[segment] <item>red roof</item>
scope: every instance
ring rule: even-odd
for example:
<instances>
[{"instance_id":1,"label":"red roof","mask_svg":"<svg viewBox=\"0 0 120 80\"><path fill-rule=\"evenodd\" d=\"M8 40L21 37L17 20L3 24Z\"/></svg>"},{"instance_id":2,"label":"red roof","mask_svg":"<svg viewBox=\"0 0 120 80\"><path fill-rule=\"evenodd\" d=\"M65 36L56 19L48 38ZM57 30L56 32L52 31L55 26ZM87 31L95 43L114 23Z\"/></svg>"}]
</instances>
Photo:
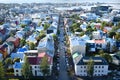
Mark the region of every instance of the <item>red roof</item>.
<instances>
[{"instance_id":1,"label":"red roof","mask_svg":"<svg viewBox=\"0 0 120 80\"><path fill-rule=\"evenodd\" d=\"M40 59L37 57L28 57L28 60L31 65L35 65L39 64Z\"/></svg>"},{"instance_id":2,"label":"red roof","mask_svg":"<svg viewBox=\"0 0 120 80\"><path fill-rule=\"evenodd\" d=\"M45 52L41 52L43 53L39 53L38 56L40 58L42 58L46 56L48 59L49 64L51 64L53 60L53 58Z\"/></svg>"},{"instance_id":3,"label":"red roof","mask_svg":"<svg viewBox=\"0 0 120 80\"><path fill-rule=\"evenodd\" d=\"M52 64L53 58L50 56L45 52L41 53L40 54L39 52L38 57L28 57L28 60L31 65L39 65L43 57L46 56L48 59L48 63L51 64Z\"/></svg>"},{"instance_id":4,"label":"red roof","mask_svg":"<svg viewBox=\"0 0 120 80\"><path fill-rule=\"evenodd\" d=\"M95 40L94 39L95 43L100 44L105 43L105 40Z\"/></svg>"},{"instance_id":5,"label":"red roof","mask_svg":"<svg viewBox=\"0 0 120 80\"><path fill-rule=\"evenodd\" d=\"M38 56L39 57L43 57L47 54L44 52L43 53L39 53Z\"/></svg>"},{"instance_id":6,"label":"red roof","mask_svg":"<svg viewBox=\"0 0 120 80\"><path fill-rule=\"evenodd\" d=\"M0 33L5 34L6 33L6 29L5 28L1 30L0 29Z\"/></svg>"}]
</instances>

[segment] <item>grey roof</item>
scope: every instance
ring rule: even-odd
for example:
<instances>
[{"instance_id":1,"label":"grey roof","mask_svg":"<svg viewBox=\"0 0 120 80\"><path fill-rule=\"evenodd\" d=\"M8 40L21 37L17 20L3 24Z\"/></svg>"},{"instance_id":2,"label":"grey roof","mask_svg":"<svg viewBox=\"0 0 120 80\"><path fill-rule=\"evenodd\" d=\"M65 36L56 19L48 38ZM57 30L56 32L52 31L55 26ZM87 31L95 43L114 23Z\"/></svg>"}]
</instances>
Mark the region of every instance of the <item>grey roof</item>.
<instances>
[{"instance_id":1,"label":"grey roof","mask_svg":"<svg viewBox=\"0 0 120 80\"><path fill-rule=\"evenodd\" d=\"M92 59L94 61L94 65L108 65L107 61L103 58L101 57L82 57L81 60L76 64L79 65L86 65L89 60Z\"/></svg>"}]
</instances>

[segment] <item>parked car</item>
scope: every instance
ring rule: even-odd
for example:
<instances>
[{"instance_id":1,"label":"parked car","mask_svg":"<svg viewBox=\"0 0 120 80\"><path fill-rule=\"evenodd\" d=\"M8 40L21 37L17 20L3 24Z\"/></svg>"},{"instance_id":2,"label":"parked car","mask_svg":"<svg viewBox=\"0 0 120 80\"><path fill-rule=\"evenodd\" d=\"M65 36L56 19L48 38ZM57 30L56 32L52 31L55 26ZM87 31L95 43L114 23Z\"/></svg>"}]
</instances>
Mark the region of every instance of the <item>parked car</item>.
<instances>
[{"instance_id":1,"label":"parked car","mask_svg":"<svg viewBox=\"0 0 120 80\"><path fill-rule=\"evenodd\" d=\"M60 69L60 67L58 65L57 68L58 72Z\"/></svg>"}]
</instances>

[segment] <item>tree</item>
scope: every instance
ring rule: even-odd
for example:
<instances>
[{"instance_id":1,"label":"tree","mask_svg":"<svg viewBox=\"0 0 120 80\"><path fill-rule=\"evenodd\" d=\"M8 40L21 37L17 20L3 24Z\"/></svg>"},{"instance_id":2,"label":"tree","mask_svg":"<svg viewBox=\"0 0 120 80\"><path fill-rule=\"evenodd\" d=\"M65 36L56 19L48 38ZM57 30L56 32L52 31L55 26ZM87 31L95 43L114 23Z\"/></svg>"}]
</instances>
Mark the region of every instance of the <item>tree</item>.
<instances>
[{"instance_id":1,"label":"tree","mask_svg":"<svg viewBox=\"0 0 120 80\"><path fill-rule=\"evenodd\" d=\"M49 23L45 23L44 26L44 30L47 30L50 26L50 24Z\"/></svg>"},{"instance_id":2,"label":"tree","mask_svg":"<svg viewBox=\"0 0 120 80\"><path fill-rule=\"evenodd\" d=\"M98 54L99 53L100 54L104 54L104 51L103 50L99 50Z\"/></svg>"},{"instance_id":3,"label":"tree","mask_svg":"<svg viewBox=\"0 0 120 80\"><path fill-rule=\"evenodd\" d=\"M0 60L0 80L5 80L5 73L3 65L3 64Z\"/></svg>"},{"instance_id":4,"label":"tree","mask_svg":"<svg viewBox=\"0 0 120 80\"><path fill-rule=\"evenodd\" d=\"M40 40L46 36L44 32L42 31L41 31L38 38L40 38L37 40Z\"/></svg>"},{"instance_id":5,"label":"tree","mask_svg":"<svg viewBox=\"0 0 120 80\"><path fill-rule=\"evenodd\" d=\"M42 72L44 77L45 76L49 74L49 70L48 59L47 57L43 57L41 62L40 65L40 69Z\"/></svg>"},{"instance_id":6,"label":"tree","mask_svg":"<svg viewBox=\"0 0 120 80\"><path fill-rule=\"evenodd\" d=\"M116 33L115 38L117 41L120 41L120 34L118 33Z\"/></svg>"},{"instance_id":7,"label":"tree","mask_svg":"<svg viewBox=\"0 0 120 80\"><path fill-rule=\"evenodd\" d=\"M86 33L82 32L78 35L81 36L82 36Z\"/></svg>"},{"instance_id":8,"label":"tree","mask_svg":"<svg viewBox=\"0 0 120 80\"><path fill-rule=\"evenodd\" d=\"M41 22L42 24L41 20L38 24L38 26L41 26Z\"/></svg>"},{"instance_id":9,"label":"tree","mask_svg":"<svg viewBox=\"0 0 120 80\"><path fill-rule=\"evenodd\" d=\"M114 38L112 37L116 35L116 33L114 32L109 32L108 34L110 38Z\"/></svg>"},{"instance_id":10,"label":"tree","mask_svg":"<svg viewBox=\"0 0 120 80\"><path fill-rule=\"evenodd\" d=\"M117 50L117 48L114 44L112 47L112 52L116 52Z\"/></svg>"},{"instance_id":11,"label":"tree","mask_svg":"<svg viewBox=\"0 0 120 80\"><path fill-rule=\"evenodd\" d=\"M106 46L106 51L109 52L110 52L110 42L108 42Z\"/></svg>"},{"instance_id":12,"label":"tree","mask_svg":"<svg viewBox=\"0 0 120 80\"><path fill-rule=\"evenodd\" d=\"M87 63L87 73L89 77L92 77L94 73L94 62L92 58L90 58L90 59Z\"/></svg>"},{"instance_id":13,"label":"tree","mask_svg":"<svg viewBox=\"0 0 120 80\"><path fill-rule=\"evenodd\" d=\"M29 42L29 46L30 50L34 50L35 48L35 44L33 42Z\"/></svg>"},{"instance_id":14,"label":"tree","mask_svg":"<svg viewBox=\"0 0 120 80\"><path fill-rule=\"evenodd\" d=\"M10 58L6 58L5 63L5 64L8 68L12 63L12 59Z\"/></svg>"},{"instance_id":15,"label":"tree","mask_svg":"<svg viewBox=\"0 0 120 80\"><path fill-rule=\"evenodd\" d=\"M57 32L58 36L60 34L60 30L58 30Z\"/></svg>"},{"instance_id":16,"label":"tree","mask_svg":"<svg viewBox=\"0 0 120 80\"><path fill-rule=\"evenodd\" d=\"M24 62L22 68L22 74L25 80L26 79L30 79L32 75L32 72L30 68L30 65L26 56L25 55Z\"/></svg>"},{"instance_id":17,"label":"tree","mask_svg":"<svg viewBox=\"0 0 120 80\"><path fill-rule=\"evenodd\" d=\"M23 28L26 28L24 27L28 25L25 24L24 24L19 25Z\"/></svg>"},{"instance_id":18,"label":"tree","mask_svg":"<svg viewBox=\"0 0 120 80\"><path fill-rule=\"evenodd\" d=\"M20 62L20 58L14 58L13 61L13 63L18 62Z\"/></svg>"},{"instance_id":19,"label":"tree","mask_svg":"<svg viewBox=\"0 0 120 80\"><path fill-rule=\"evenodd\" d=\"M20 44L21 46L25 45L26 42L25 39L20 39Z\"/></svg>"},{"instance_id":20,"label":"tree","mask_svg":"<svg viewBox=\"0 0 120 80\"><path fill-rule=\"evenodd\" d=\"M105 54L100 54L100 56L104 58L108 63L111 63L112 62L112 58L111 55L107 54L109 53L103 53Z\"/></svg>"},{"instance_id":21,"label":"tree","mask_svg":"<svg viewBox=\"0 0 120 80\"><path fill-rule=\"evenodd\" d=\"M54 40L57 40L57 36L54 34L52 35Z\"/></svg>"}]
</instances>

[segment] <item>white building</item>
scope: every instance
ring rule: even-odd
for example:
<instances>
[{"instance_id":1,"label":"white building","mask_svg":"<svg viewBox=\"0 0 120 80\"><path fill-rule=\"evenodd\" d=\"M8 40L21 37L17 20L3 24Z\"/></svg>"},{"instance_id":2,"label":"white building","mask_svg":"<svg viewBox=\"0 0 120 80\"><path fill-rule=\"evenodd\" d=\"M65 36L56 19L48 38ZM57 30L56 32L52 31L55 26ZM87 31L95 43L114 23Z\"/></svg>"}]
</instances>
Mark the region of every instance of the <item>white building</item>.
<instances>
[{"instance_id":1,"label":"white building","mask_svg":"<svg viewBox=\"0 0 120 80\"><path fill-rule=\"evenodd\" d=\"M44 52L42 53L38 53L40 54L36 57L37 56L29 56L27 57L30 65L30 68L32 71L33 76L43 76L43 74L40 69L40 63L43 57L46 56L48 60L49 70L49 74L47 75L51 75L53 62L53 57L48 54ZM22 76L22 67L23 63L17 62L14 64L14 75L17 76Z\"/></svg>"},{"instance_id":2,"label":"white building","mask_svg":"<svg viewBox=\"0 0 120 80\"><path fill-rule=\"evenodd\" d=\"M70 37L69 41L70 39L70 48L71 54L75 53L76 52L82 53L84 56L86 52L86 41L78 37Z\"/></svg>"},{"instance_id":3,"label":"white building","mask_svg":"<svg viewBox=\"0 0 120 80\"><path fill-rule=\"evenodd\" d=\"M106 47L108 48L109 46L109 51L112 52L113 52L113 46L116 46L116 41L114 39L110 38L106 38L106 46L108 44L110 45Z\"/></svg>"},{"instance_id":4,"label":"white building","mask_svg":"<svg viewBox=\"0 0 120 80\"><path fill-rule=\"evenodd\" d=\"M105 51L106 47L106 43L105 39L100 39L102 40L94 40L96 49L104 49Z\"/></svg>"},{"instance_id":5,"label":"white building","mask_svg":"<svg viewBox=\"0 0 120 80\"><path fill-rule=\"evenodd\" d=\"M94 52L96 51L95 41L93 40L86 40L87 44L86 46L90 49L87 51Z\"/></svg>"},{"instance_id":6,"label":"white building","mask_svg":"<svg viewBox=\"0 0 120 80\"><path fill-rule=\"evenodd\" d=\"M48 52L49 50L50 54L51 52L53 56L54 54L54 41L52 36L48 36L44 38L43 38L39 43L37 48L39 53L44 52Z\"/></svg>"},{"instance_id":7,"label":"white building","mask_svg":"<svg viewBox=\"0 0 120 80\"><path fill-rule=\"evenodd\" d=\"M17 76L22 76L22 63L16 62L13 67L14 69L14 75Z\"/></svg>"},{"instance_id":8,"label":"white building","mask_svg":"<svg viewBox=\"0 0 120 80\"><path fill-rule=\"evenodd\" d=\"M75 70L75 75L80 76L88 76L87 69L87 62L91 59L88 57L83 57L79 55L77 57L76 55L73 59ZM108 65L105 59L104 59L100 57L92 57L92 59L94 62L94 70L93 68L94 72L93 70L93 76L103 76L108 74ZM74 53L73 57L75 55Z\"/></svg>"},{"instance_id":9,"label":"white building","mask_svg":"<svg viewBox=\"0 0 120 80\"><path fill-rule=\"evenodd\" d=\"M100 30L96 31L93 31L92 34L92 38L95 39L102 39L103 37L103 32Z\"/></svg>"}]
</instances>

